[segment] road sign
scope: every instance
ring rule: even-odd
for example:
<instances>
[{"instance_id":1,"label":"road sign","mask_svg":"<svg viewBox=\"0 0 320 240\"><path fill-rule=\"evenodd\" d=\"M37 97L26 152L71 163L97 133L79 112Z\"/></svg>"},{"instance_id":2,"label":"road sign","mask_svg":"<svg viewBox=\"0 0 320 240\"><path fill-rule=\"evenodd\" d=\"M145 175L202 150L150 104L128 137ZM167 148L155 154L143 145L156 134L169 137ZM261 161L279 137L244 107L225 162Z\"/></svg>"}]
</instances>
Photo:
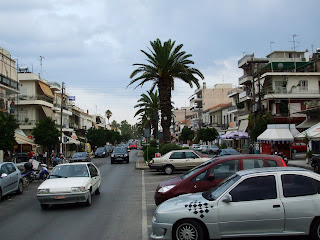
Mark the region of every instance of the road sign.
<instances>
[{"instance_id":1,"label":"road sign","mask_svg":"<svg viewBox=\"0 0 320 240\"><path fill-rule=\"evenodd\" d=\"M75 101L75 96L69 96L69 101Z\"/></svg>"}]
</instances>

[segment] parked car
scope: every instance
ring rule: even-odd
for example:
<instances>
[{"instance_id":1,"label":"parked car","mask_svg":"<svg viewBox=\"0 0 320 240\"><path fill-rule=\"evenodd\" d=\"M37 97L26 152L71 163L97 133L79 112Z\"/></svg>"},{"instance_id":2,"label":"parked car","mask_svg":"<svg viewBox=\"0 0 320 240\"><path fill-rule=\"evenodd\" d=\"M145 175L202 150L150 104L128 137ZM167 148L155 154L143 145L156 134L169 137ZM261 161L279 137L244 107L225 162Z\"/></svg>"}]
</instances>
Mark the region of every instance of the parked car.
<instances>
[{"instance_id":1,"label":"parked car","mask_svg":"<svg viewBox=\"0 0 320 240\"><path fill-rule=\"evenodd\" d=\"M228 148L224 149L220 149L220 151L218 155L223 156L228 155L232 155L241 154L236 150L231 148Z\"/></svg>"},{"instance_id":2,"label":"parked car","mask_svg":"<svg viewBox=\"0 0 320 240\"><path fill-rule=\"evenodd\" d=\"M70 161L71 162L91 162L91 158L89 154L86 152L75 152L72 157Z\"/></svg>"},{"instance_id":3,"label":"parked car","mask_svg":"<svg viewBox=\"0 0 320 240\"><path fill-rule=\"evenodd\" d=\"M191 146L191 150L200 151L201 151L200 144L194 144Z\"/></svg>"},{"instance_id":4,"label":"parked car","mask_svg":"<svg viewBox=\"0 0 320 240\"><path fill-rule=\"evenodd\" d=\"M50 204L64 204L69 203L82 202L89 206L90 206L92 201L91 196L94 192L96 195L100 194L101 177L99 169L92 163L70 163L66 164L61 164L56 166L51 172L49 178L42 183L38 188L37 193L37 198L39 201L42 209L47 209Z\"/></svg>"},{"instance_id":5,"label":"parked car","mask_svg":"<svg viewBox=\"0 0 320 240\"><path fill-rule=\"evenodd\" d=\"M218 186L220 182L234 173L239 170L245 170L254 168L271 167L285 167L286 165L281 157L273 155L257 154L243 154L239 155L226 155L212 159L176 177L160 183L156 189L154 196L156 206L169 199L183 194L199 192L209 190L210 188Z\"/></svg>"},{"instance_id":6,"label":"parked car","mask_svg":"<svg viewBox=\"0 0 320 240\"><path fill-rule=\"evenodd\" d=\"M148 164L150 169L155 169L159 171L164 171L167 175L171 174L174 170L187 170L197 166L201 164L206 161L210 160L209 156L204 156L195 151L191 150L183 149L185 150L174 150L169 152L162 156L157 158L153 158L151 162Z\"/></svg>"},{"instance_id":7,"label":"parked car","mask_svg":"<svg viewBox=\"0 0 320 240\"><path fill-rule=\"evenodd\" d=\"M105 147L107 151L109 156L111 155L109 154L111 154L113 150L113 146L111 145L105 145Z\"/></svg>"},{"instance_id":8,"label":"parked car","mask_svg":"<svg viewBox=\"0 0 320 240\"><path fill-rule=\"evenodd\" d=\"M216 145L210 145L208 151L209 154L219 154L220 152L219 146L218 148Z\"/></svg>"},{"instance_id":9,"label":"parked car","mask_svg":"<svg viewBox=\"0 0 320 240\"><path fill-rule=\"evenodd\" d=\"M121 162L125 161L123 162L129 163L129 153L125 147L116 147L113 151L113 153L111 155L111 164L114 164L116 162L123 161Z\"/></svg>"},{"instance_id":10,"label":"parked car","mask_svg":"<svg viewBox=\"0 0 320 240\"><path fill-rule=\"evenodd\" d=\"M96 158L100 157L104 157L102 158L109 156L109 154L106 148L104 147L100 147L96 149L95 154L95 156Z\"/></svg>"},{"instance_id":11,"label":"parked car","mask_svg":"<svg viewBox=\"0 0 320 240\"><path fill-rule=\"evenodd\" d=\"M320 196L319 192L320 176L308 170L297 168L262 168L240 171L226 179L220 186L201 193L183 195L166 201L157 208L152 219L152 239L192 239L196 240L230 238L252 238L256 237L310 235L311 239L319 240L320 217Z\"/></svg>"},{"instance_id":12,"label":"parked car","mask_svg":"<svg viewBox=\"0 0 320 240\"><path fill-rule=\"evenodd\" d=\"M307 150L307 145L305 143L301 142L296 142L292 143L291 147L291 151L294 152L306 152Z\"/></svg>"},{"instance_id":13,"label":"parked car","mask_svg":"<svg viewBox=\"0 0 320 240\"><path fill-rule=\"evenodd\" d=\"M189 148L189 145L187 144L182 144L182 148Z\"/></svg>"},{"instance_id":14,"label":"parked car","mask_svg":"<svg viewBox=\"0 0 320 240\"><path fill-rule=\"evenodd\" d=\"M129 149L137 149L137 143L135 142L131 142L129 145Z\"/></svg>"},{"instance_id":15,"label":"parked car","mask_svg":"<svg viewBox=\"0 0 320 240\"><path fill-rule=\"evenodd\" d=\"M4 163L0 163L0 202L2 197L11 193L15 192L18 194L22 194L23 192L23 185L21 173L19 169L11 162L2 162Z\"/></svg>"},{"instance_id":16,"label":"parked car","mask_svg":"<svg viewBox=\"0 0 320 240\"><path fill-rule=\"evenodd\" d=\"M209 146L207 145L200 145L201 152L204 153L208 153Z\"/></svg>"}]
</instances>

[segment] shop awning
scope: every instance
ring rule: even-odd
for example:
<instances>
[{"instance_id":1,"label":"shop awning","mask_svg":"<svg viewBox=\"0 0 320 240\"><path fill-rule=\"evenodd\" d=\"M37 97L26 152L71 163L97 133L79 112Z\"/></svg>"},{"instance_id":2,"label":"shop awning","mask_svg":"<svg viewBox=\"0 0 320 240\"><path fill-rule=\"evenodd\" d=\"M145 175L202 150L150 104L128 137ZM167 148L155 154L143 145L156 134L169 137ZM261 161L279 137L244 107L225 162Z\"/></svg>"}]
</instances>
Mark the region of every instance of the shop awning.
<instances>
[{"instance_id":1,"label":"shop awning","mask_svg":"<svg viewBox=\"0 0 320 240\"><path fill-rule=\"evenodd\" d=\"M270 124L266 127L268 128L260 135L257 138L258 141L282 141L286 141L293 142L294 140L294 136L298 134L300 132L298 131L297 131L294 124Z\"/></svg>"},{"instance_id":2,"label":"shop awning","mask_svg":"<svg viewBox=\"0 0 320 240\"><path fill-rule=\"evenodd\" d=\"M49 97L54 98L54 96L49 86L40 81L38 81L40 87L45 95Z\"/></svg>"},{"instance_id":3,"label":"shop awning","mask_svg":"<svg viewBox=\"0 0 320 240\"><path fill-rule=\"evenodd\" d=\"M35 144L32 139L30 139L25 135L21 134L19 131L15 131L15 141L19 144L24 144L35 145Z\"/></svg>"},{"instance_id":4,"label":"shop awning","mask_svg":"<svg viewBox=\"0 0 320 240\"><path fill-rule=\"evenodd\" d=\"M298 128L309 128L317 124L318 122L319 124L319 120L317 119L312 118L310 119L308 118L300 124L295 127Z\"/></svg>"},{"instance_id":5,"label":"shop awning","mask_svg":"<svg viewBox=\"0 0 320 240\"><path fill-rule=\"evenodd\" d=\"M246 132L248 126L249 120L245 119L246 120L241 120L239 127L239 131Z\"/></svg>"},{"instance_id":6,"label":"shop awning","mask_svg":"<svg viewBox=\"0 0 320 240\"><path fill-rule=\"evenodd\" d=\"M320 122L318 123L306 130L302 132L295 136L295 139L299 139L301 140L305 138L307 136L312 140L319 140L320 138Z\"/></svg>"},{"instance_id":7,"label":"shop awning","mask_svg":"<svg viewBox=\"0 0 320 240\"><path fill-rule=\"evenodd\" d=\"M63 140L64 138L63 143L66 144L73 144L80 145L80 141L77 140L64 134L63 135Z\"/></svg>"},{"instance_id":8,"label":"shop awning","mask_svg":"<svg viewBox=\"0 0 320 240\"><path fill-rule=\"evenodd\" d=\"M56 120L56 118L54 113L52 109L50 108L45 106L41 106L46 116L52 118L54 120Z\"/></svg>"}]
</instances>

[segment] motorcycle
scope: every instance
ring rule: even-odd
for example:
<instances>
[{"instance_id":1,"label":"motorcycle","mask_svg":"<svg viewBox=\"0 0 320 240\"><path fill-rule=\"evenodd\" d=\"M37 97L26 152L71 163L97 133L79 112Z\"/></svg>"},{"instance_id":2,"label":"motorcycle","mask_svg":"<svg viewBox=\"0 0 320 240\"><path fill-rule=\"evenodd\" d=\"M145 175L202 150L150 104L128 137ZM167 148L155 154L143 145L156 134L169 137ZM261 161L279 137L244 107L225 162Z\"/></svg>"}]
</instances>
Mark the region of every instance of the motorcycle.
<instances>
[{"instance_id":1,"label":"motorcycle","mask_svg":"<svg viewBox=\"0 0 320 240\"><path fill-rule=\"evenodd\" d=\"M31 176L32 180L44 180L42 181L46 180L50 173L49 172L47 168L43 166L40 167L43 169L37 170L32 170L31 172Z\"/></svg>"},{"instance_id":2,"label":"motorcycle","mask_svg":"<svg viewBox=\"0 0 320 240\"><path fill-rule=\"evenodd\" d=\"M311 159L311 165L316 173L320 173L320 154L316 154L318 155L313 155Z\"/></svg>"},{"instance_id":3,"label":"motorcycle","mask_svg":"<svg viewBox=\"0 0 320 240\"><path fill-rule=\"evenodd\" d=\"M33 171L32 164L33 163L28 162L24 164L24 169L26 169L22 172L21 176L22 174L22 179L23 187L26 188L30 183L31 181L32 183L33 179L31 175L32 175L32 169Z\"/></svg>"}]
</instances>

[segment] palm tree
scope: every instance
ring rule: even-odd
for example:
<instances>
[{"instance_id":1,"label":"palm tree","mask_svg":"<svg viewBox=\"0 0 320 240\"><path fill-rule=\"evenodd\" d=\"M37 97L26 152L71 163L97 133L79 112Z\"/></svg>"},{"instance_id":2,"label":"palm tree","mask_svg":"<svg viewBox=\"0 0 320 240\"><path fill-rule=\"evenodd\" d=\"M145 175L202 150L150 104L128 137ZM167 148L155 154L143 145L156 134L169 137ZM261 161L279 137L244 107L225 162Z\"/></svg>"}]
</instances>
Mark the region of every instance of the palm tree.
<instances>
[{"instance_id":1,"label":"palm tree","mask_svg":"<svg viewBox=\"0 0 320 240\"><path fill-rule=\"evenodd\" d=\"M150 123L153 129L153 135L156 139L157 138L158 130L158 118L159 104L159 100L158 91L154 91L156 92L154 93L151 91L147 91L148 95L146 94L142 94L140 99L138 100L138 104L133 107L136 108L141 108L136 112L134 117L138 116L142 116L145 115L145 117L140 119L146 120Z\"/></svg>"},{"instance_id":2,"label":"palm tree","mask_svg":"<svg viewBox=\"0 0 320 240\"><path fill-rule=\"evenodd\" d=\"M109 123L109 119L111 118L112 114L113 113L109 110L108 109L105 113L106 116L108 120L108 125Z\"/></svg>"},{"instance_id":3,"label":"palm tree","mask_svg":"<svg viewBox=\"0 0 320 240\"><path fill-rule=\"evenodd\" d=\"M120 129L120 124L118 124L114 119L111 123L111 129L117 131Z\"/></svg>"},{"instance_id":4,"label":"palm tree","mask_svg":"<svg viewBox=\"0 0 320 240\"><path fill-rule=\"evenodd\" d=\"M181 80L188 84L192 88L194 83L200 89L199 80L193 75L198 75L202 80L204 78L201 72L197 69L188 66L195 63L189 59L192 55L180 50L183 48L183 43L174 48L175 42L170 39L162 44L160 40L158 39L150 43L153 49L149 49L151 54L141 50L148 58L149 65L145 64L133 64L134 66L138 66L138 68L132 72L130 78L134 78L133 79L128 86L139 81L141 82L136 87L145 85L143 84L152 80L153 83L151 89L152 92L157 87L159 91L159 95L161 115L161 125L163 129L163 142L169 142L170 140L171 111L171 90L174 90L174 79L176 78ZM135 77L138 74L142 75Z\"/></svg>"}]
</instances>

